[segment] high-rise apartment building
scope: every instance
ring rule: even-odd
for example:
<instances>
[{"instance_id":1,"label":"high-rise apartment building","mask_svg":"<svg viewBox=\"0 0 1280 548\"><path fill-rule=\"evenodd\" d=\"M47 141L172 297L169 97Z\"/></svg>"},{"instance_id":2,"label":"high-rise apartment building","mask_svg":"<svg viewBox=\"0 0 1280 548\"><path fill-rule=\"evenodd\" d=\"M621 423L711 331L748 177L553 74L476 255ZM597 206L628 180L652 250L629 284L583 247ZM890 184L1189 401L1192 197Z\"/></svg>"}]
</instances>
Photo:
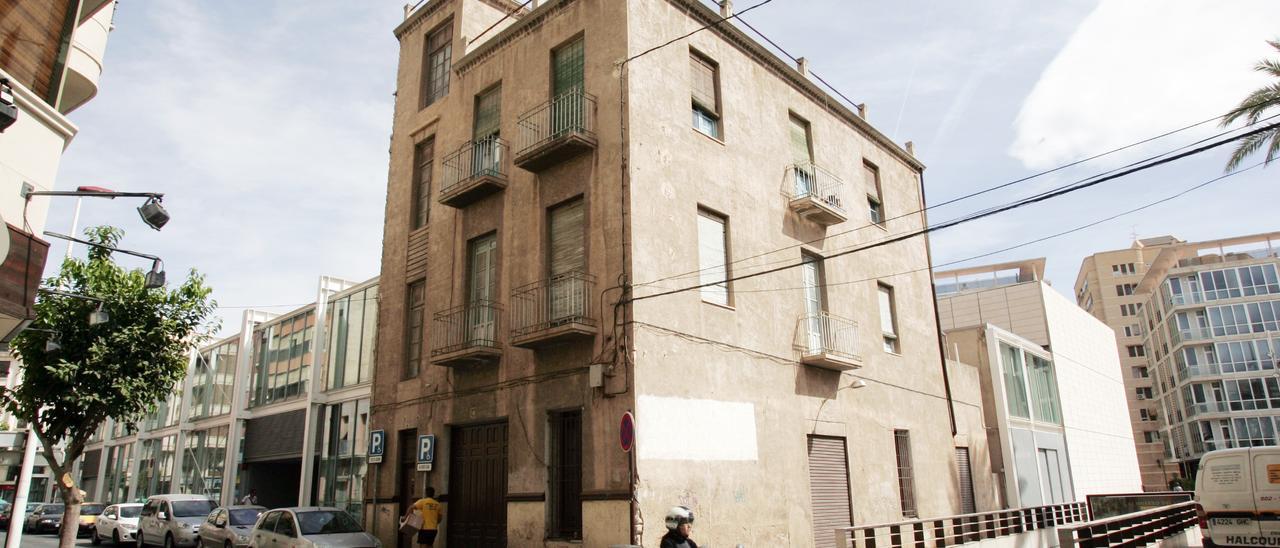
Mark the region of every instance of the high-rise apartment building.
<instances>
[{"instance_id":1,"label":"high-rise apartment building","mask_svg":"<svg viewBox=\"0 0 1280 548\"><path fill-rule=\"evenodd\" d=\"M1143 342L1148 329L1141 317L1147 296L1138 293L1138 286L1156 255L1165 248L1183 242L1170 236L1135 240L1129 248L1096 253L1083 259L1074 287L1075 300L1079 306L1109 326L1114 331L1129 404L1129 417L1137 450L1142 479L1142 486L1145 491L1163 491L1169 489L1169 480L1178 477L1177 467L1169 463L1160 439L1160 428L1156 418L1157 406L1152 397L1153 385Z\"/></svg>"},{"instance_id":2,"label":"high-rise apartment building","mask_svg":"<svg viewBox=\"0 0 1280 548\"><path fill-rule=\"evenodd\" d=\"M378 364L373 387L372 429L385 432L386 458L371 467L366 521L385 543L396 542L396 517L430 485L448 506L442 538L450 546L655 544L671 506L686 505L698 516L697 536L725 545L832 545L837 526L959 513L970 464L965 439L953 430L930 279L927 240L922 237L843 256L841 250L923 227L920 162L810 80L804 64L785 63L700 0L554 0L523 10L508 0L429 0L393 31L401 44L386 208ZM790 268L766 275L741 277L779 266Z\"/></svg>"},{"instance_id":3,"label":"high-rise apartment building","mask_svg":"<svg viewBox=\"0 0 1280 548\"><path fill-rule=\"evenodd\" d=\"M1138 284L1137 291L1144 299L1140 320L1145 329L1143 346L1152 387L1148 399L1152 402L1151 421L1158 425L1166 449L1165 458L1179 474L1192 478L1204 452L1222 448L1276 445L1280 421L1280 279L1276 271L1280 268L1280 232L1267 233L1168 246L1161 249Z\"/></svg>"}]
</instances>

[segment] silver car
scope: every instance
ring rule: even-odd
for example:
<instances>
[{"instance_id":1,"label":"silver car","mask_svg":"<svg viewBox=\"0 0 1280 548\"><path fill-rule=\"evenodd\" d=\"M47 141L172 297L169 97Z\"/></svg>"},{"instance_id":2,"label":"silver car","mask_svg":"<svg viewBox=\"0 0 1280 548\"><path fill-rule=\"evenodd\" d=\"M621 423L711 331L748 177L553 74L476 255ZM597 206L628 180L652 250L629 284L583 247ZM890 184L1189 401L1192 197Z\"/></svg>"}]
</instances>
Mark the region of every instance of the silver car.
<instances>
[{"instance_id":1,"label":"silver car","mask_svg":"<svg viewBox=\"0 0 1280 548\"><path fill-rule=\"evenodd\" d=\"M267 509L261 506L247 505L238 505L219 508L210 513L201 527L199 533L201 546L207 548L223 548L234 547L239 548L249 545L251 531L258 518Z\"/></svg>"},{"instance_id":2,"label":"silver car","mask_svg":"<svg viewBox=\"0 0 1280 548\"><path fill-rule=\"evenodd\" d=\"M199 542L199 530L207 516L218 505L206 496L168 494L151 496L142 507L136 539L139 548L149 545L162 545L167 548L180 547L196 547Z\"/></svg>"},{"instance_id":3,"label":"silver car","mask_svg":"<svg viewBox=\"0 0 1280 548\"><path fill-rule=\"evenodd\" d=\"M331 507L293 507L266 511L258 520L252 532L250 546L256 548L381 548L381 542L363 530L353 517L343 510Z\"/></svg>"},{"instance_id":4,"label":"silver car","mask_svg":"<svg viewBox=\"0 0 1280 548\"><path fill-rule=\"evenodd\" d=\"M97 519L92 537L92 544L97 545L109 538L116 545L127 541L131 543L134 539L134 533L137 529L142 504L130 503L126 503L108 506Z\"/></svg>"}]
</instances>

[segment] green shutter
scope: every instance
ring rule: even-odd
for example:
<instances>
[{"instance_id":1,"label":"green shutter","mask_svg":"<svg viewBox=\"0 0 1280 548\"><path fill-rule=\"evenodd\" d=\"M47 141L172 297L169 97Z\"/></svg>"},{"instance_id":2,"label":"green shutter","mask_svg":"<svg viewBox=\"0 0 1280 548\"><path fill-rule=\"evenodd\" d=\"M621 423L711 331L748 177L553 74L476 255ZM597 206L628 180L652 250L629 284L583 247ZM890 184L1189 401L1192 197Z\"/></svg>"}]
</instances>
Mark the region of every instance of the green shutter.
<instances>
[{"instance_id":1,"label":"green shutter","mask_svg":"<svg viewBox=\"0 0 1280 548\"><path fill-rule=\"evenodd\" d=\"M496 87L477 96L475 103L474 136L476 141L499 134L500 123L501 87Z\"/></svg>"},{"instance_id":2,"label":"green shutter","mask_svg":"<svg viewBox=\"0 0 1280 548\"><path fill-rule=\"evenodd\" d=\"M812 161L809 139L809 123L794 116L790 117L790 137L793 159L799 164L807 163Z\"/></svg>"},{"instance_id":3,"label":"green shutter","mask_svg":"<svg viewBox=\"0 0 1280 548\"><path fill-rule=\"evenodd\" d=\"M553 55L554 80L553 85L553 98L566 92L584 89L584 40L580 38L562 47L555 51Z\"/></svg>"}]
</instances>

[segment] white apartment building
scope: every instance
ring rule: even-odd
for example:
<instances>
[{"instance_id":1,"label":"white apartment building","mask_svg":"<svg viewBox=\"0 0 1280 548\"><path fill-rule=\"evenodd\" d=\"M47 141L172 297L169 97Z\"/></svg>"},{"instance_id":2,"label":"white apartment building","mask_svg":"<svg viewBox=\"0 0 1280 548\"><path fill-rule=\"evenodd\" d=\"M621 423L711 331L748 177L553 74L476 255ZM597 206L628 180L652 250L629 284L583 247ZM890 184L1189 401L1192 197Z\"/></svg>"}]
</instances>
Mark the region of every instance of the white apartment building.
<instances>
[{"instance_id":1,"label":"white apartment building","mask_svg":"<svg viewBox=\"0 0 1280 548\"><path fill-rule=\"evenodd\" d=\"M1280 421L1280 282L1277 271L1280 267L1280 231L1207 241L1181 243L1160 249L1135 290L1145 298L1140 319L1145 328L1142 348L1153 385L1144 396L1157 404L1150 420L1158 423L1160 435L1151 441L1164 443L1165 457L1183 476L1194 477L1201 454L1220 448L1276 445Z\"/></svg>"},{"instance_id":2,"label":"white apartment building","mask_svg":"<svg viewBox=\"0 0 1280 548\"><path fill-rule=\"evenodd\" d=\"M1110 329L1063 297L1043 279L1044 258L959 269L935 273L940 320L951 359L977 366L983 382L983 410L987 420L992 472L1000 478L1006 508L1084 499L1091 494L1139 492L1141 487L1137 457L1129 424L1115 419L1127 415L1123 374L1114 350L1115 341Z\"/></svg>"}]
</instances>

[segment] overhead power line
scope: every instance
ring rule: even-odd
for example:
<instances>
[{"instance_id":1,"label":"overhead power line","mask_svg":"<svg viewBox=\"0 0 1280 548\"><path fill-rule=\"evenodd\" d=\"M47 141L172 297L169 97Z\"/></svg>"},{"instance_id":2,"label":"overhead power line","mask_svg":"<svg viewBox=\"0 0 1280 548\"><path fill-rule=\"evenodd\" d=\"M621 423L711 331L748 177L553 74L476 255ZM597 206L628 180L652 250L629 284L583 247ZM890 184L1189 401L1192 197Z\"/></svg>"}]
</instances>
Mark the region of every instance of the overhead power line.
<instances>
[{"instance_id":1,"label":"overhead power line","mask_svg":"<svg viewBox=\"0 0 1280 548\"><path fill-rule=\"evenodd\" d=\"M1218 141L1181 153L1078 184L1009 203L955 219L829 255L822 259L827 260L903 241L1044 201L1094 186L1112 180L1155 167L1210 150L1214 148L1280 127L1280 124L1273 124ZM801 266L803 261L744 275L641 296L632 297L625 302L632 302L675 294L715 285L757 277Z\"/></svg>"},{"instance_id":2,"label":"overhead power line","mask_svg":"<svg viewBox=\"0 0 1280 548\"><path fill-rule=\"evenodd\" d=\"M1011 181L982 189L935 204L887 218L880 223L870 223L835 233L741 258L725 263L726 267L781 252L829 240L875 226L881 228L888 222L909 217L931 210L1006 188L1138 146L1182 132L1207 123L1219 120L1221 115L1210 118L1131 143L1100 153ZM1239 130L1239 128L1225 131L1147 158L1071 183L1076 184L1146 162ZM665 281L695 277L714 267L707 267L671 275L635 284L635 287L651 286ZM756 267L767 266L793 260L790 256L779 261L767 262ZM1280 116L1278 113L1262 121L1266 121Z\"/></svg>"},{"instance_id":3,"label":"overhead power line","mask_svg":"<svg viewBox=\"0 0 1280 548\"><path fill-rule=\"evenodd\" d=\"M773 1L774 0L762 0L761 2L744 9L736 12L728 17L722 17L708 24L656 46L654 46L642 52L627 58L620 64L625 64L687 38L702 31L719 25L729 19L737 18L741 21L740 16L756 9Z\"/></svg>"}]
</instances>

